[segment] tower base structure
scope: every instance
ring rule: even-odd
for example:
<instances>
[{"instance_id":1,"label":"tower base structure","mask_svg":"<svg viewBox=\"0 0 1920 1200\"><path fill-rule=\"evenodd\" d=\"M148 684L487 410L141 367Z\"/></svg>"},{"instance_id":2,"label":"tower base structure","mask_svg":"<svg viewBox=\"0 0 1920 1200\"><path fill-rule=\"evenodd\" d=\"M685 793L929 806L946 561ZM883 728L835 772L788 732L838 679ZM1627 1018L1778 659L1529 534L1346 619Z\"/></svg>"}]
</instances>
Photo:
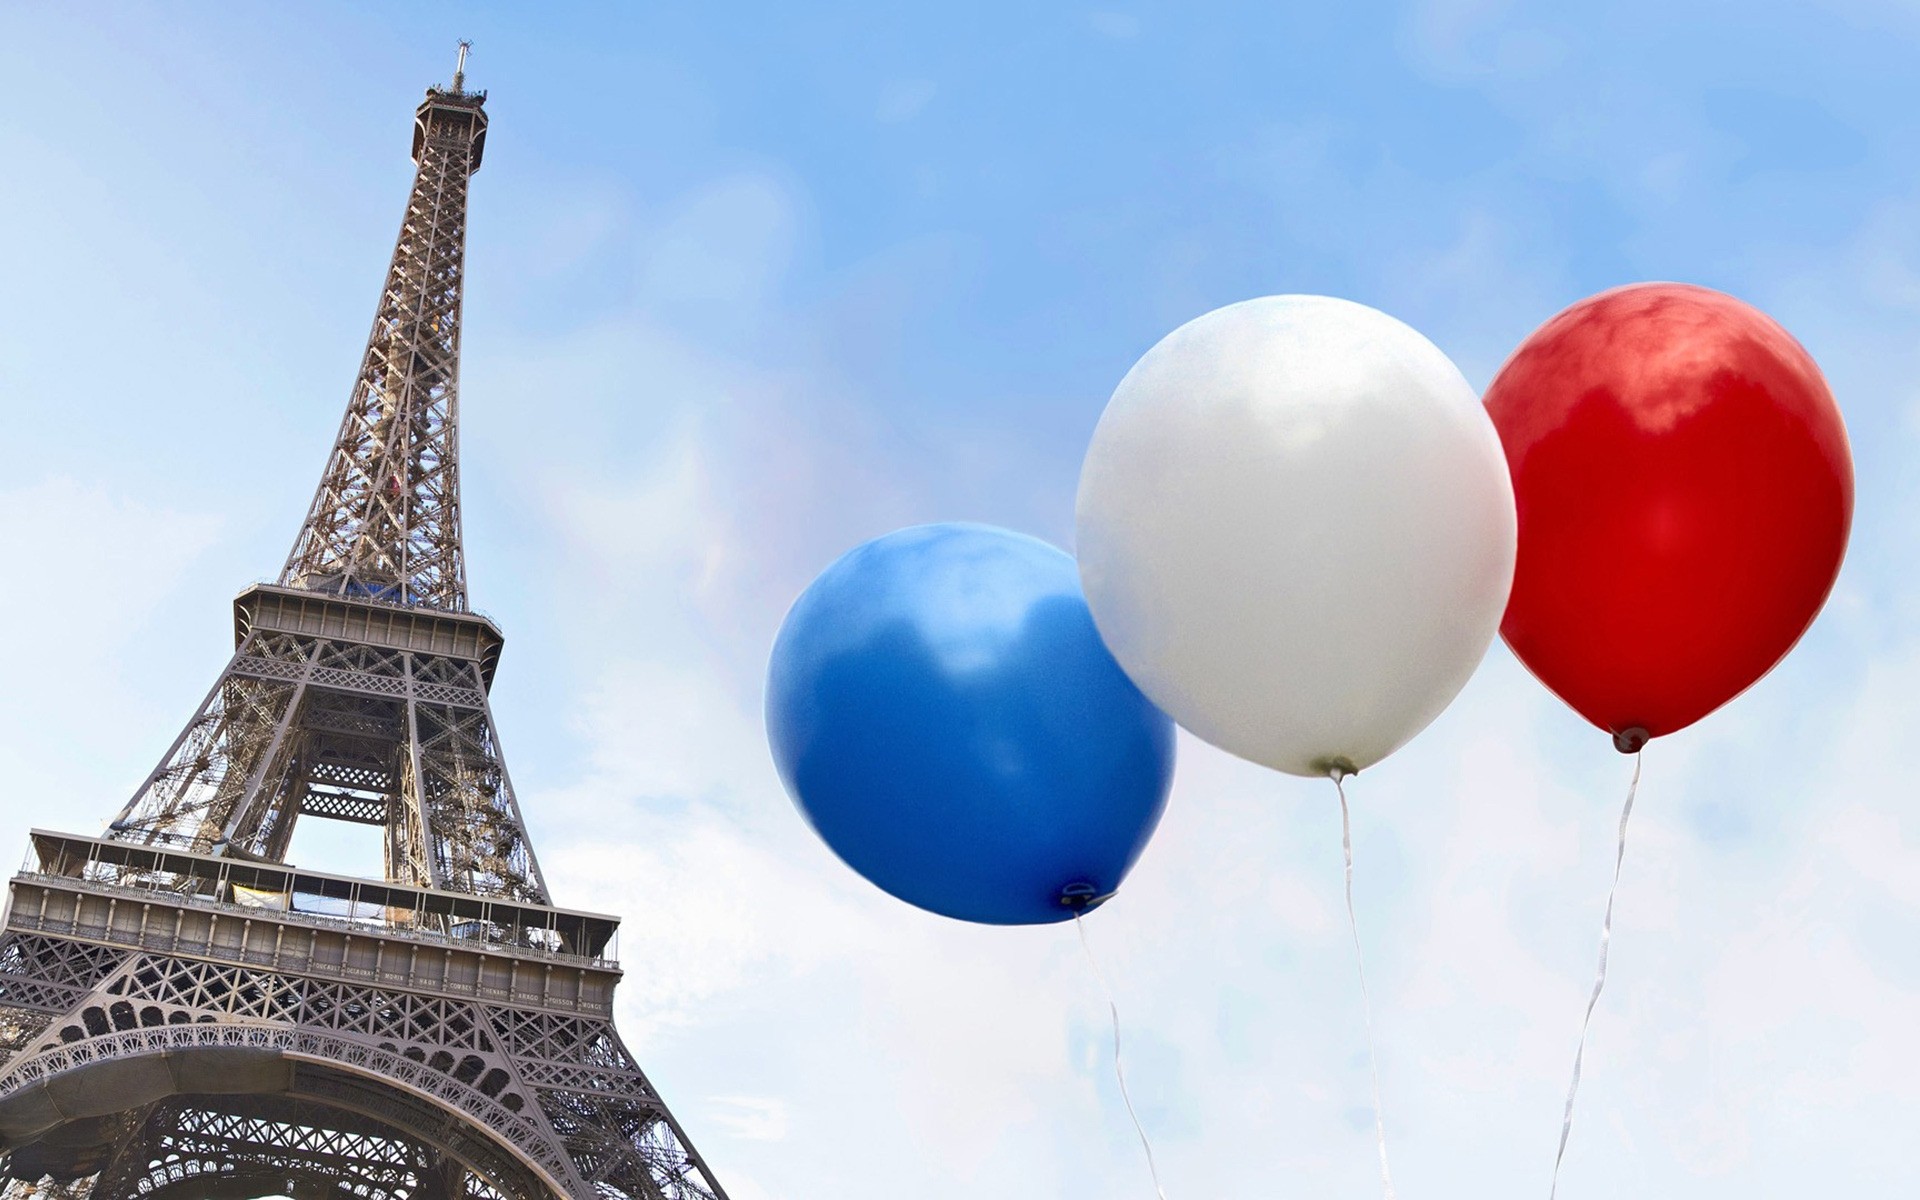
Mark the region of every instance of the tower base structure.
<instances>
[{"instance_id":1,"label":"tower base structure","mask_svg":"<svg viewBox=\"0 0 1920 1200\"><path fill-rule=\"evenodd\" d=\"M541 1200L546 1197L724 1200L724 1196L618 1037L610 1008L620 970L607 954L618 922L604 915L37 830L28 866L12 880L0 956L0 1197L199 1200L277 1196L371 1200Z\"/></svg>"}]
</instances>

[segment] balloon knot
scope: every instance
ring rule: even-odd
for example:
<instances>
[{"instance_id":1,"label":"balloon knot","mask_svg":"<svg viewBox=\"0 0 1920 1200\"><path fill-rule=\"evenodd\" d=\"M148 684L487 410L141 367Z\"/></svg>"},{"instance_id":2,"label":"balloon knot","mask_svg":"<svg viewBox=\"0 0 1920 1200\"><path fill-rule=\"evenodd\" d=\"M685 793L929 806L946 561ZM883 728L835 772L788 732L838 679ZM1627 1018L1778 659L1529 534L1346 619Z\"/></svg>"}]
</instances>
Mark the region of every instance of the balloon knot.
<instances>
[{"instance_id":1,"label":"balloon knot","mask_svg":"<svg viewBox=\"0 0 1920 1200\"><path fill-rule=\"evenodd\" d=\"M1635 726L1613 733L1613 742L1617 750L1624 754L1634 754L1639 752L1651 738L1646 728Z\"/></svg>"},{"instance_id":2,"label":"balloon knot","mask_svg":"<svg viewBox=\"0 0 1920 1200\"><path fill-rule=\"evenodd\" d=\"M1349 758L1342 756L1333 756L1315 760L1312 765L1322 771L1337 783L1343 782L1345 778L1359 774L1358 770Z\"/></svg>"},{"instance_id":3,"label":"balloon knot","mask_svg":"<svg viewBox=\"0 0 1920 1200\"><path fill-rule=\"evenodd\" d=\"M1115 894L1112 890L1101 894L1096 886L1087 882L1076 882L1065 885L1059 893L1058 900L1061 905L1078 913L1091 911L1110 899Z\"/></svg>"}]
</instances>

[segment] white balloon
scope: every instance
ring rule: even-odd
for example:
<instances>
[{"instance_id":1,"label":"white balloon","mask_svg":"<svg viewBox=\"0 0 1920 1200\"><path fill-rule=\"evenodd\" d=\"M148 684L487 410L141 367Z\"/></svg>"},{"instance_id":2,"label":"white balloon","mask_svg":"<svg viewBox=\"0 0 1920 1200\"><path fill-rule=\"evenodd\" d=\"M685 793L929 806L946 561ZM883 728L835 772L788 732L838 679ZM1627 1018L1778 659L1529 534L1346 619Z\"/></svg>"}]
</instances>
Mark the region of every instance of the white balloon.
<instances>
[{"instance_id":1,"label":"white balloon","mask_svg":"<svg viewBox=\"0 0 1920 1200\"><path fill-rule=\"evenodd\" d=\"M1515 499L1498 435L1473 389L1446 355L1414 329L1366 305L1320 296L1290 295L1249 300L1200 316L1161 340L1124 377L1102 416L1084 463L1077 500L1077 551L1085 592L1098 628L1115 657L1144 692L1189 731L1241 757L1294 774L1316 776L1367 768L1410 740L1452 701L1485 655L1509 598L1515 554Z\"/></svg>"}]
</instances>

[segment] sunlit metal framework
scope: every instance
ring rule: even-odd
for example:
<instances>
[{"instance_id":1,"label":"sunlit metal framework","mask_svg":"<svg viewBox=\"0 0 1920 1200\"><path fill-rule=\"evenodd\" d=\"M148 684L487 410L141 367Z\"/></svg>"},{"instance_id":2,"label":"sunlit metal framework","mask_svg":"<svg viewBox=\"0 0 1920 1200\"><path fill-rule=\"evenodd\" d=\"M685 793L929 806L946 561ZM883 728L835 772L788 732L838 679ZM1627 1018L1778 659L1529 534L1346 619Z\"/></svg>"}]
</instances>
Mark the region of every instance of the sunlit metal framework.
<instances>
[{"instance_id":1,"label":"sunlit metal framework","mask_svg":"<svg viewBox=\"0 0 1920 1200\"><path fill-rule=\"evenodd\" d=\"M417 172L350 400L304 525L279 578L282 585L458 612L467 608L460 521L457 440L458 370L468 177L480 164L486 136L485 94L432 90L417 113L413 144Z\"/></svg>"},{"instance_id":2,"label":"sunlit metal framework","mask_svg":"<svg viewBox=\"0 0 1920 1200\"><path fill-rule=\"evenodd\" d=\"M370 1200L725 1200L725 1194L621 1041L612 1021L615 918L552 906L504 765L488 697L504 638L490 620L469 612L459 532L457 377L467 183L485 144L484 94L464 90L465 46L452 87L430 89L416 114L412 153L418 169L359 375L312 506L281 577L235 599L235 653L196 713L101 838L35 831L29 863L12 881L0 947L0 1198L200 1200L276 1196ZM302 870L284 861L302 816L384 829L385 878L365 879Z\"/></svg>"}]
</instances>

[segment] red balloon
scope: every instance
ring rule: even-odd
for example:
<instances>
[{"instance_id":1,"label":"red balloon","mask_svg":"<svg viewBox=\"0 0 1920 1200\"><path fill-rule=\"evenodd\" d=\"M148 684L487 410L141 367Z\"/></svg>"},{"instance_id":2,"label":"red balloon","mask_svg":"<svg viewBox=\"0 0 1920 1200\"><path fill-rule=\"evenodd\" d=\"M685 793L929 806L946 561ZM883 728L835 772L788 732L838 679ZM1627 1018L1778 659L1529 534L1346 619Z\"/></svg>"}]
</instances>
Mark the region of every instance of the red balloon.
<instances>
[{"instance_id":1,"label":"red balloon","mask_svg":"<svg viewBox=\"0 0 1920 1200\"><path fill-rule=\"evenodd\" d=\"M1620 288L1579 301L1533 332L1500 370L1484 398L1505 447L1517 497L1518 543L1515 581L1501 631L1511 649L1547 687L1627 749L1691 724L1739 694L1773 667L1805 632L1831 590L1845 552L1853 505L1852 466L1844 424L1827 385L1808 352L1771 318L1730 296L1697 286L1649 282Z\"/></svg>"}]
</instances>

